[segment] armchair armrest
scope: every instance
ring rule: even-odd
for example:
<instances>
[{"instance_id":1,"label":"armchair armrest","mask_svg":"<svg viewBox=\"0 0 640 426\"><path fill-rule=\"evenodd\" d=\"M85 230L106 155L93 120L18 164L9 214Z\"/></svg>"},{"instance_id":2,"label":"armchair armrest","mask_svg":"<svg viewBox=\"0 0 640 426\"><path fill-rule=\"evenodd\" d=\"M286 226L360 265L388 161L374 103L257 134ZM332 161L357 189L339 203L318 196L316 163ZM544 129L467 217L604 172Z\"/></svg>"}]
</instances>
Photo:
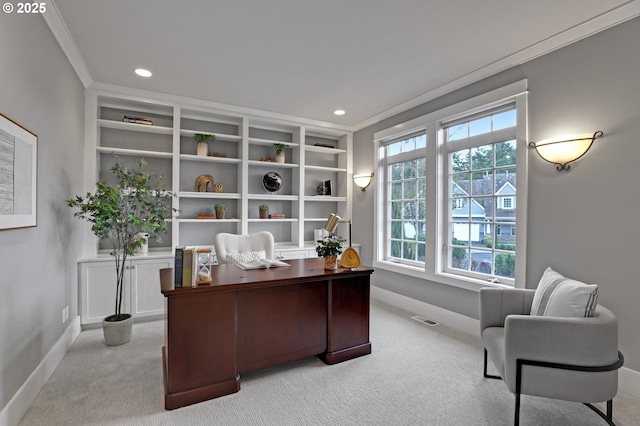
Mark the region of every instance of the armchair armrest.
<instances>
[{"instance_id":1,"label":"armchair armrest","mask_svg":"<svg viewBox=\"0 0 640 426\"><path fill-rule=\"evenodd\" d=\"M504 327L506 317L509 315L528 315L531 309L535 290L521 289L482 288L480 291L480 333L487 327Z\"/></svg>"},{"instance_id":2,"label":"armchair armrest","mask_svg":"<svg viewBox=\"0 0 640 426\"><path fill-rule=\"evenodd\" d=\"M505 375L504 380L510 390L515 391L517 359L521 359L581 366L602 366L615 363L618 358L618 352L617 321L614 315L603 314L593 318L579 318L549 317L522 315L512 315L505 319Z\"/></svg>"}]
</instances>

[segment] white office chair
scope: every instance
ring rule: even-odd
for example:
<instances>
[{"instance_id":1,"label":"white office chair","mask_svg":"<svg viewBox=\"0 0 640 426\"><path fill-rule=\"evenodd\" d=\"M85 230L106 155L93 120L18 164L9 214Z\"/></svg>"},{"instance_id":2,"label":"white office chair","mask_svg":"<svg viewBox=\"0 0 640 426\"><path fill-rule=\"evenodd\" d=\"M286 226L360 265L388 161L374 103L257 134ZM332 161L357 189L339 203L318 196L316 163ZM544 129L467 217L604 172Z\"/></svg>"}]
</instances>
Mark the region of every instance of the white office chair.
<instances>
[{"instance_id":1,"label":"white office chair","mask_svg":"<svg viewBox=\"0 0 640 426\"><path fill-rule=\"evenodd\" d=\"M249 257L241 260L251 260L251 257L273 259L274 257L274 239L272 233L265 231L244 235L239 235L227 233L219 233L215 235L214 242L216 256L218 264L233 263L239 256L243 254ZM264 250L264 255L261 254Z\"/></svg>"}]
</instances>

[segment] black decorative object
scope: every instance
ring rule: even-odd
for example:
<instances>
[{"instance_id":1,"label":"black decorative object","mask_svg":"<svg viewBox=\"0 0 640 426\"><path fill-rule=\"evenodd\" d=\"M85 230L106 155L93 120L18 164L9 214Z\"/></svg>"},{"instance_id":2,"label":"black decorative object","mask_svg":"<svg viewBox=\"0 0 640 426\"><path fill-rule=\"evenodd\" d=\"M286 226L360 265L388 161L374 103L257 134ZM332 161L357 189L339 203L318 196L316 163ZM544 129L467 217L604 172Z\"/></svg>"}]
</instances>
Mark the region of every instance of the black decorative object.
<instances>
[{"instance_id":1,"label":"black decorative object","mask_svg":"<svg viewBox=\"0 0 640 426\"><path fill-rule=\"evenodd\" d=\"M319 195L323 195L328 196L332 195L331 192L331 180L327 180L319 184L316 189L316 194Z\"/></svg>"},{"instance_id":2,"label":"black decorative object","mask_svg":"<svg viewBox=\"0 0 640 426\"><path fill-rule=\"evenodd\" d=\"M276 192L282 188L283 180L281 176L277 173L272 171L264 175L262 180L263 186L267 191L272 192Z\"/></svg>"}]
</instances>

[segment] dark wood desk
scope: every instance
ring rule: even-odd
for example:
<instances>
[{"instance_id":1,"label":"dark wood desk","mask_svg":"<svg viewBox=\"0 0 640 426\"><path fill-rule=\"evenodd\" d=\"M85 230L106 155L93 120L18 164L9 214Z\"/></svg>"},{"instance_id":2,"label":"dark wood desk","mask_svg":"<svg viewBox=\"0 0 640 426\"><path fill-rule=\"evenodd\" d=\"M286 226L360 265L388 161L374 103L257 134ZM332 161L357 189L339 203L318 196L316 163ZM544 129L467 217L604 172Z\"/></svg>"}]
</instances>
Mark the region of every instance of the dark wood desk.
<instances>
[{"instance_id":1,"label":"dark wood desk","mask_svg":"<svg viewBox=\"0 0 640 426\"><path fill-rule=\"evenodd\" d=\"M212 268L213 284L191 288L179 288L162 292L166 298L165 343L163 350L163 362L165 393L165 408L169 410L240 391L240 374L250 371L314 355L318 356L327 364L333 364L371 353L369 326L370 276L374 269L362 266L356 271L340 269L336 271L324 271L322 258L286 261L292 266L267 269L244 271L233 265L219 265Z\"/></svg>"}]
</instances>

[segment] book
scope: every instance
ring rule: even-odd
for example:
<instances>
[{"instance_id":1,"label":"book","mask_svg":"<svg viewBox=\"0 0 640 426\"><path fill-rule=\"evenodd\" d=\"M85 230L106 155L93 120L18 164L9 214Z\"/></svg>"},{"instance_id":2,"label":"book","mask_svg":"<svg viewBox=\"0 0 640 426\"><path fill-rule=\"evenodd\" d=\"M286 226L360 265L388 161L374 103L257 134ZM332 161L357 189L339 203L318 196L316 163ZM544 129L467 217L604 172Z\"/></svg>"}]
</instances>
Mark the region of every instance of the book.
<instances>
[{"instance_id":1,"label":"book","mask_svg":"<svg viewBox=\"0 0 640 426\"><path fill-rule=\"evenodd\" d=\"M123 122L138 124L151 125L153 124L151 119L149 118L143 117L129 116L125 115L123 118Z\"/></svg>"},{"instance_id":2,"label":"book","mask_svg":"<svg viewBox=\"0 0 640 426\"><path fill-rule=\"evenodd\" d=\"M264 269L274 267L283 267L290 266L288 263L274 259L256 259L258 260L244 261L236 261L235 265L242 269L246 270L255 269Z\"/></svg>"},{"instance_id":3,"label":"book","mask_svg":"<svg viewBox=\"0 0 640 426\"><path fill-rule=\"evenodd\" d=\"M193 255L194 249L192 248L185 248L183 255L182 278L182 287L193 287L193 265L194 253Z\"/></svg>"},{"instance_id":4,"label":"book","mask_svg":"<svg viewBox=\"0 0 640 426\"><path fill-rule=\"evenodd\" d=\"M183 261L184 247L179 246L175 248L174 275L174 284L176 288L182 287L183 265Z\"/></svg>"}]
</instances>

